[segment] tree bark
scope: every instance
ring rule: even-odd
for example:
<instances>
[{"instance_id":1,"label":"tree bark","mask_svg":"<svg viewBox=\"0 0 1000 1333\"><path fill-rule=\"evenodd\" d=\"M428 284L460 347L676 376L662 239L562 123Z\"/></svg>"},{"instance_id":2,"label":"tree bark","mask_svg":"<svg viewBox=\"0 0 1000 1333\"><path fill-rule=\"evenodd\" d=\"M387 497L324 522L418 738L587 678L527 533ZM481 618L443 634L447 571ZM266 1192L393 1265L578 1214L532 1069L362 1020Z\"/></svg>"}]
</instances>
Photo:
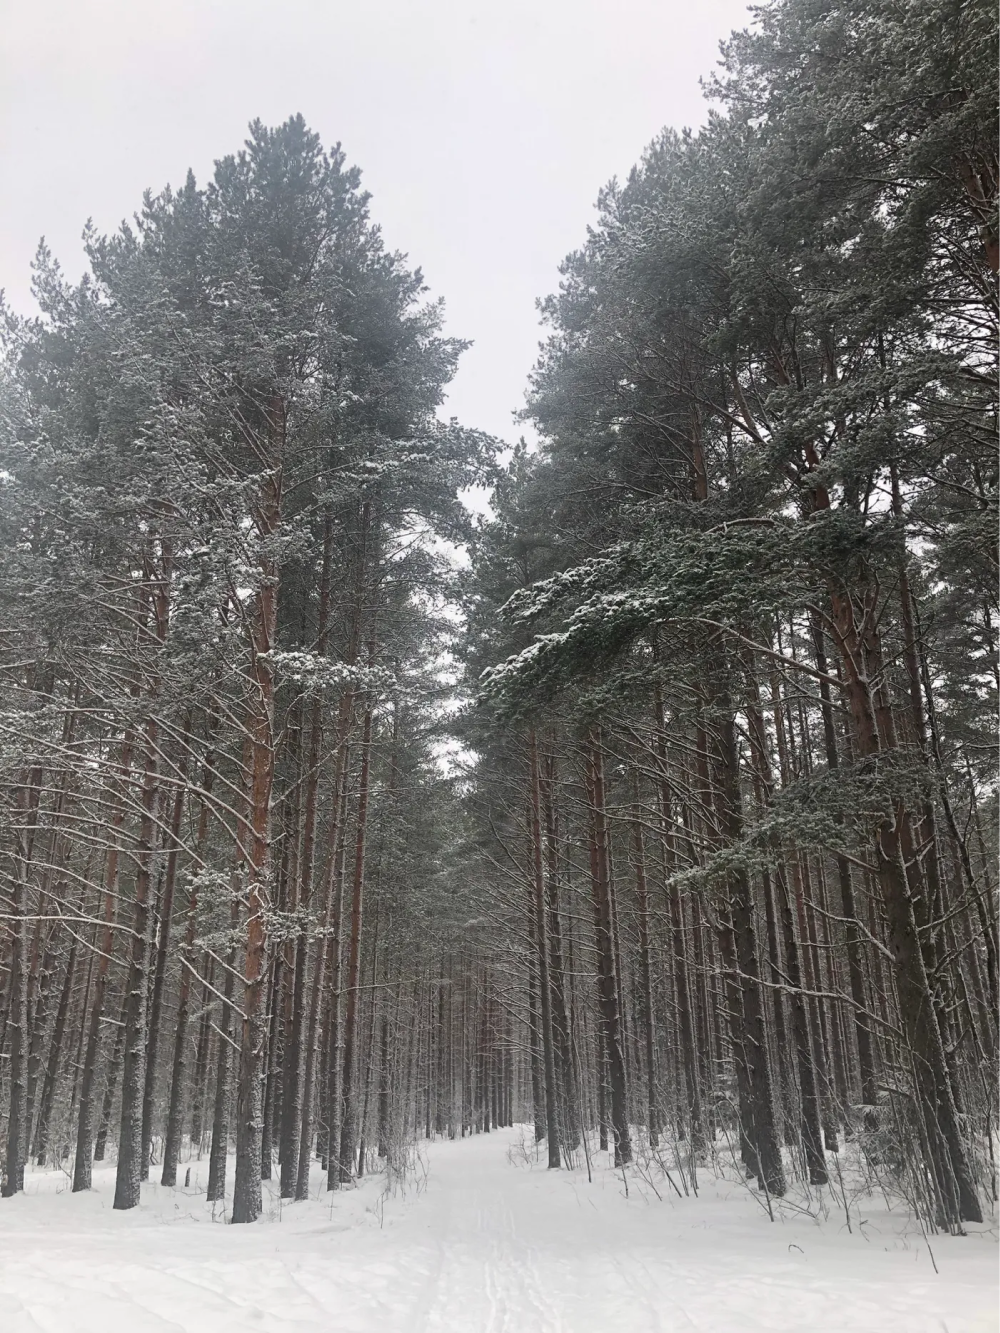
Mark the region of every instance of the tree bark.
<instances>
[{"instance_id":1,"label":"tree bark","mask_svg":"<svg viewBox=\"0 0 1000 1333\"><path fill-rule=\"evenodd\" d=\"M539 980L543 1086L549 1169L560 1168L560 1156L551 994L541 822L540 778L536 732L532 727L529 732L530 798L530 840L532 852L533 903L535 929L536 955Z\"/></svg>"},{"instance_id":2,"label":"tree bark","mask_svg":"<svg viewBox=\"0 0 1000 1333\"><path fill-rule=\"evenodd\" d=\"M250 616L250 700L246 725L250 744L250 770L248 776L247 930L243 974L242 1019L237 1090L235 1179L232 1222L242 1224L256 1221L262 1206L261 1179L262 1081L263 1047L266 1033L263 1006L267 941L265 921L270 905L270 812L275 760L274 708L274 668L270 655L277 641L279 567L272 545L281 521L282 474L286 429L286 406L279 394L273 394L268 415L269 464L255 517L262 545L257 588Z\"/></svg>"},{"instance_id":3,"label":"tree bark","mask_svg":"<svg viewBox=\"0 0 1000 1333\"><path fill-rule=\"evenodd\" d=\"M627 1112L626 1074L620 1016L619 979L615 963L608 835L605 808L605 791L601 735L598 728L592 725L587 734L587 780L591 822L590 854L592 891L595 919L595 934L598 968L598 997L604 1048L607 1060L610 1098L610 1115L616 1167L626 1164L633 1159Z\"/></svg>"},{"instance_id":4,"label":"tree bark","mask_svg":"<svg viewBox=\"0 0 1000 1333\"><path fill-rule=\"evenodd\" d=\"M373 707L370 700L366 705L363 728L356 826L347 976L347 1002L344 1029L344 1049L341 1098L343 1110L339 1149L340 1177L345 1183L353 1177L357 1139L355 1078L356 1072L356 1056L362 923L373 715ZM369 651L369 662L374 659L374 648Z\"/></svg>"}]
</instances>

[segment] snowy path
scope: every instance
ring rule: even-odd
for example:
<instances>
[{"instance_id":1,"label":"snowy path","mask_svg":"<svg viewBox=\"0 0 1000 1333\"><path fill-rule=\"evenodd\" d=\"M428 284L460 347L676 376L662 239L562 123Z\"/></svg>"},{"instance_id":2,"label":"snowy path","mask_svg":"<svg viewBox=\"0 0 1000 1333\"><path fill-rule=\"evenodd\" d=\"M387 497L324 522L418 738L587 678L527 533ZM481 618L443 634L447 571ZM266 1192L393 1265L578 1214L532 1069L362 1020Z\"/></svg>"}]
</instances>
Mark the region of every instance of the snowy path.
<instances>
[{"instance_id":1,"label":"snowy path","mask_svg":"<svg viewBox=\"0 0 1000 1333\"><path fill-rule=\"evenodd\" d=\"M698 1199L656 1198L649 1188L634 1186L626 1201L620 1176L601 1168L590 1185L583 1173L548 1173L517 1151L518 1134L508 1132L430 1147L426 1186L380 1203L378 1180L366 1181L362 1189L285 1207L279 1221L276 1201L258 1226L237 1229L213 1223L209 1207L193 1193L144 1186L143 1206L131 1215L112 1212L113 1172L98 1170L91 1195L72 1196L62 1173L29 1174L27 1196L0 1204L0 1333L311 1333L749 1333L993 1333L997 1325L996 1232L985 1227L965 1239L932 1239L938 1274L918 1233L881 1211L850 1235L838 1216L819 1223L793 1214L772 1226L740 1184L708 1180Z\"/></svg>"}]
</instances>

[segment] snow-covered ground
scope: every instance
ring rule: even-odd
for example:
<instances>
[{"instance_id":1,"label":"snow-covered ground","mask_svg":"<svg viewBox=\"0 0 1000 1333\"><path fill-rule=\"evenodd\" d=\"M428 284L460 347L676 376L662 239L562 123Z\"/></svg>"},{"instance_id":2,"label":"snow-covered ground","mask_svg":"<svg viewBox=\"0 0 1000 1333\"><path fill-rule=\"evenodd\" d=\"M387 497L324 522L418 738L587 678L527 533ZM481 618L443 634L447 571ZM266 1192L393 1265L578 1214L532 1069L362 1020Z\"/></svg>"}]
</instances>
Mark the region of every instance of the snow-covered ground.
<instances>
[{"instance_id":1,"label":"snow-covered ground","mask_svg":"<svg viewBox=\"0 0 1000 1333\"><path fill-rule=\"evenodd\" d=\"M967 1238L931 1237L930 1250L915 1224L867 1199L848 1230L842 1213L814 1219L785 1204L773 1225L739 1181L715 1181L704 1171L699 1198L681 1198L632 1178L627 1199L620 1174L596 1166L592 1185L584 1172L548 1172L525 1155L518 1130L427 1147L424 1172L400 1195L385 1198L380 1177L332 1197L322 1192L317 1171L314 1200L288 1206L268 1198L263 1219L254 1227L226 1227L193 1188L208 1163L192 1165L192 1190L144 1186L142 1207L127 1214L112 1211L113 1168L97 1168L93 1192L74 1196L62 1171L29 1172L25 1195L0 1203L0 1333L379 1333L879 1333L987 1333L998 1328L996 1226L975 1227Z\"/></svg>"}]
</instances>

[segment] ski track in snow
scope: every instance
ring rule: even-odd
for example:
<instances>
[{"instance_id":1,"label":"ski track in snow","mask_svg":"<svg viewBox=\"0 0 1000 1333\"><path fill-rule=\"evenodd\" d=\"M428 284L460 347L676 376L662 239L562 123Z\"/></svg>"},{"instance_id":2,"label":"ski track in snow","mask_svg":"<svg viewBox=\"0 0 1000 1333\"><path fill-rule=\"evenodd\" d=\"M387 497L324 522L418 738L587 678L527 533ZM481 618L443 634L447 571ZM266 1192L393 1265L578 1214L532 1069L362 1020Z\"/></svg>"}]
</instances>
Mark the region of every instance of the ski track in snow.
<instances>
[{"instance_id":1,"label":"ski track in snow","mask_svg":"<svg viewBox=\"0 0 1000 1333\"><path fill-rule=\"evenodd\" d=\"M743 1185L704 1174L699 1198L657 1197L637 1180L626 1200L621 1175L596 1166L592 1185L582 1172L550 1172L524 1155L518 1130L427 1147L428 1175L424 1187L381 1199L382 1180L369 1178L357 1189L326 1196L317 1170L310 1202L284 1205L266 1194L264 1218L253 1227L226 1227L194 1189L208 1163L192 1164L192 1190L144 1185L141 1208L125 1214L112 1211L114 1168L95 1168L93 1192L72 1196L62 1171L29 1171L26 1194L0 1204L0 1333L387 1333L994 1333L998 1330L996 1226L975 1227L967 1238L932 1237L937 1275L920 1232L901 1215L865 1206L866 1225L850 1232L835 1213L820 1223L789 1210L772 1226Z\"/></svg>"}]
</instances>

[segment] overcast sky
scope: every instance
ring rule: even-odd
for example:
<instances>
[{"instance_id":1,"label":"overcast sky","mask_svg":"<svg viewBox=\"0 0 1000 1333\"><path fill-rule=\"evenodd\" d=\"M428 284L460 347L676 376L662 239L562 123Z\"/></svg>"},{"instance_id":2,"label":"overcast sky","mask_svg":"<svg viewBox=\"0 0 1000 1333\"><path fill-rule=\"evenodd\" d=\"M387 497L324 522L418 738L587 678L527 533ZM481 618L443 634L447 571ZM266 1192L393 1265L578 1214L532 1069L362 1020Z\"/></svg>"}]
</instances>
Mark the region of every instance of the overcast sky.
<instances>
[{"instance_id":1,"label":"overcast sky","mask_svg":"<svg viewBox=\"0 0 1000 1333\"><path fill-rule=\"evenodd\" d=\"M41 234L73 278L82 271L80 233L88 216L104 231L135 212L145 188L181 183L189 165L203 182L216 158L238 149L254 116L274 125L299 111L327 145L341 140L349 161L359 166L388 244L421 266L433 294L446 297L449 333L474 340L448 397L447 414L513 441L520 432L511 415L520 405L540 335L534 301L557 286L559 260L583 238L599 187L613 175L623 176L661 126L698 126L707 112L697 80L715 65L719 38L749 22L746 7L734 0L322 0L6 0L0 8L0 171L4 186L0 222L0 283L14 309L30 312L29 264Z\"/></svg>"}]
</instances>

